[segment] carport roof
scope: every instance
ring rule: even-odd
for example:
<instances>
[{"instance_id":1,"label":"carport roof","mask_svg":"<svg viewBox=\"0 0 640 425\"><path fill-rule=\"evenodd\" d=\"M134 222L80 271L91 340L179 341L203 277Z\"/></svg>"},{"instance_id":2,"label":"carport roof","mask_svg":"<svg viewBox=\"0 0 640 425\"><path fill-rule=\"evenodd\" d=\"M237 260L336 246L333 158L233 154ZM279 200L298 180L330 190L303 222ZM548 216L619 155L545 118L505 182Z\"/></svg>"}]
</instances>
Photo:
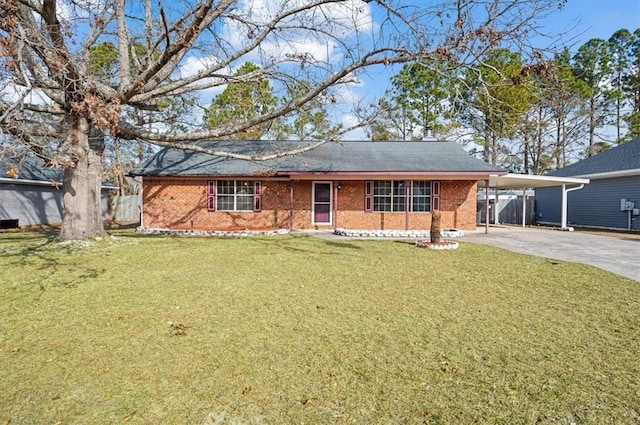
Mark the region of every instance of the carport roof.
<instances>
[{"instance_id":1,"label":"carport roof","mask_svg":"<svg viewBox=\"0 0 640 425\"><path fill-rule=\"evenodd\" d=\"M491 188L502 189L511 189L534 188L555 186L588 184L591 180L583 178L548 176L516 174L508 174L504 175L491 175L489 181L489 185Z\"/></svg>"}]
</instances>

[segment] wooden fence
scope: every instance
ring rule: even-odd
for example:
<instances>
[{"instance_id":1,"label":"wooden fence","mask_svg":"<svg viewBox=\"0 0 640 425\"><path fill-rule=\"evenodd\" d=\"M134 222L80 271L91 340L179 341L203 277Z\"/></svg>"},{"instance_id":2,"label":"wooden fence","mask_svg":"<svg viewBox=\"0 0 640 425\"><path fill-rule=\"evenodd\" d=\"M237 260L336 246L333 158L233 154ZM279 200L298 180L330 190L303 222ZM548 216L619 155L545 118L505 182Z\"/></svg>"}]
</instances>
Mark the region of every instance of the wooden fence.
<instances>
[{"instance_id":1,"label":"wooden fence","mask_svg":"<svg viewBox=\"0 0 640 425\"><path fill-rule=\"evenodd\" d=\"M139 222L141 211L141 204L142 200L141 195L133 195L119 196L117 195L112 197L111 196L109 208L109 216L113 221L120 222Z\"/></svg>"}]
</instances>

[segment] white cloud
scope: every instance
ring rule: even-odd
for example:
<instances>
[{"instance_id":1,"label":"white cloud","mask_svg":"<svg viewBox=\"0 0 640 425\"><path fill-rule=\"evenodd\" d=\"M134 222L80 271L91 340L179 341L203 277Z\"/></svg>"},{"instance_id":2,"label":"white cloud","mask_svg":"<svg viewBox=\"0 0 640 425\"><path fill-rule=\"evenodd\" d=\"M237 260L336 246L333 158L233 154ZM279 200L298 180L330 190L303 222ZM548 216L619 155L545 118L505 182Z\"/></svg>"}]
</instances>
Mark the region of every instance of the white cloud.
<instances>
[{"instance_id":1,"label":"white cloud","mask_svg":"<svg viewBox=\"0 0 640 425\"><path fill-rule=\"evenodd\" d=\"M7 81L5 85L0 88L0 98L3 103L10 105L19 102L26 104L41 105L48 105L52 104L52 100L42 91L37 89L29 90L25 87L16 85L9 81Z\"/></svg>"},{"instance_id":2,"label":"white cloud","mask_svg":"<svg viewBox=\"0 0 640 425\"><path fill-rule=\"evenodd\" d=\"M332 90L338 102L344 104L355 105L362 100L362 94L358 92L364 88L364 84L360 80L354 79L347 83L342 84L334 86Z\"/></svg>"},{"instance_id":3,"label":"white cloud","mask_svg":"<svg viewBox=\"0 0 640 425\"><path fill-rule=\"evenodd\" d=\"M365 128L360 127L349 132L344 134L342 138L344 140L367 140L368 138ZM344 128L348 128L352 126L356 125L361 122L356 115L352 114L345 114L340 121Z\"/></svg>"},{"instance_id":4,"label":"white cloud","mask_svg":"<svg viewBox=\"0 0 640 425\"><path fill-rule=\"evenodd\" d=\"M346 128L356 125L360 122L359 118L356 115L352 114L346 114L342 116L341 122L345 127Z\"/></svg>"},{"instance_id":5,"label":"white cloud","mask_svg":"<svg viewBox=\"0 0 640 425\"><path fill-rule=\"evenodd\" d=\"M259 52L252 52L253 60L258 57L262 59L278 61L294 55L304 55L316 61L339 61L346 52L342 49L341 42L348 43L348 39L359 34L367 34L373 32L373 21L369 5L361 0L346 0L339 3L330 3L299 12L282 21L277 25L283 30L274 33L261 43ZM306 6L308 0L244 0L239 3L236 13L244 20L256 24L258 32L278 15L296 8ZM227 20L223 29L224 39L236 49L247 44L256 36L252 31L256 31L235 20Z\"/></svg>"},{"instance_id":6,"label":"white cloud","mask_svg":"<svg viewBox=\"0 0 640 425\"><path fill-rule=\"evenodd\" d=\"M322 44L318 41L314 40L309 40L300 39L292 41L285 41L281 40L272 42L272 41L265 42L260 46L263 56L277 60L287 58L292 58L296 57L300 58L304 57L314 61L327 62L333 55L335 50L335 46L328 43Z\"/></svg>"},{"instance_id":7,"label":"white cloud","mask_svg":"<svg viewBox=\"0 0 640 425\"><path fill-rule=\"evenodd\" d=\"M372 27L372 21L371 12L368 4L361 0L346 0L339 3L328 3L299 12L284 21L287 25L299 25L311 28L321 28L328 31L341 29L333 35L338 36L345 36L358 31L370 31ZM306 0L242 0L238 7L238 12L258 25L266 25L278 15L299 8L303 8L310 2Z\"/></svg>"},{"instance_id":8,"label":"white cloud","mask_svg":"<svg viewBox=\"0 0 640 425\"><path fill-rule=\"evenodd\" d=\"M187 78L193 76L209 67L214 66L220 63L219 58L209 57L205 57L189 56L182 62L178 68L178 78ZM194 83L198 85L210 83L214 86L207 89L201 90L199 92L200 98L208 104L212 98L223 91L227 84L223 84L223 79L213 77L215 78L203 78ZM217 71L218 74L230 76L237 71L233 68L226 66Z\"/></svg>"},{"instance_id":9,"label":"white cloud","mask_svg":"<svg viewBox=\"0 0 640 425\"><path fill-rule=\"evenodd\" d=\"M67 22L72 20L75 18L79 18L86 19L96 12L101 11L105 5L105 0L74 0L73 2L66 0L56 2L56 12L58 19L62 22Z\"/></svg>"},{"instance_id":10,"label":"white cloud","mask_svg":"<svg viewBox=\"0 0 640 425\"><path fill-rule=\"evenodd\" d=\"M220 62L219 59L212 57L207 57L189 56L181 63L178 69L181 78L185 78L196 75L199 72L204 70L209 67L214 66ZM222 73L230 72L227 68L226 72L222 70Z\"/></svg>"}]
</instances>

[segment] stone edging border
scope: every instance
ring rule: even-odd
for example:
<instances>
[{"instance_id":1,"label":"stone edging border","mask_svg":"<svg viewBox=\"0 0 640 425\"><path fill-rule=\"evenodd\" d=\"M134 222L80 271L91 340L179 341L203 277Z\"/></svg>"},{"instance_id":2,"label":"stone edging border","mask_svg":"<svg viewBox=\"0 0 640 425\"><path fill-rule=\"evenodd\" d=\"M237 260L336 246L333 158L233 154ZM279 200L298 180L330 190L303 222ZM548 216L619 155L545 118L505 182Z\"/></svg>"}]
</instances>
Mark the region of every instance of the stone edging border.
<instances>
[{"instance_id":1,"label":"stone edging border","mask_svg":"<svg viewBox=\"0 0 640 425\"><path fill-rule=\"evenodd\" d=\"M138 227L135 232L153 235L178 236L202 236L225 237L243 237L256 236L281 235L290 233L288 229L268 230L261 230L263 231L253 230L216 231L196 230L181 230L159 229L145 229Z\"/></svg>"},{"instance_id":2,"label":"stone edging border","mask_svg":"<svg viewBox=\"0 0 640 425\"><path fill-rule=\"evenodd\" d=\"M234 230L230 231L214 230L175 230L159 228L151 228L149 229L138 227L135 232L150 235L181 236L199 236L222 237L242 237L257 236L282 235L291 233L288 229L266 230ZM335 235L356 238L415 238L426 239L430 238L430 232L426 230L411 230L407 231L399 230L354 230L338 228L333 232ZM442 237L451 238L455 238L465 236L462 231L455 229L444 229L440 231Z\"/></svg>"},{"instance_id":3,"label":"stone edging border","mask_svg":"<svg viewBox=\"0 0 640 425\"><path fill-rule=\"evenodd\" d=\"M433 244L428 241L417 241L416 246L420 248L435 250L444 250L459 249L459 243L455 241L446 240L437 244Z\"/></svg>"},{"instance_id":4,"label":"stone edging border","mask_svg":"<svg viewBox=\"0 0 640 425\"><path fill-rule=\"evenodd\" d=\"M362 237L385 238L430 238L430 231L424 230L411 230L407 231L403 230L355 230L338 228L334 232L335 235L350 237ZM441 229L441 237L451 238L455 238L464 236L464 232L456 229Z\"/></svg>"}]
</instances>

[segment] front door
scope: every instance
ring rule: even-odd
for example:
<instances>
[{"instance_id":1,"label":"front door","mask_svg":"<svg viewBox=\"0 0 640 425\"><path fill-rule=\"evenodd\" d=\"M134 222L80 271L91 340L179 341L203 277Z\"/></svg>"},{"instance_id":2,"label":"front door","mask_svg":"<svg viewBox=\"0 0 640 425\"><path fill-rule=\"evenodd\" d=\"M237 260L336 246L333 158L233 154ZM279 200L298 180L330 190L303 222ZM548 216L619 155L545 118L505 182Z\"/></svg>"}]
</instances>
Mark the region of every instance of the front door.
<instances>
[{"instance_id":1,"label":"front door","mask_svg":"<svg viewBox=\"0 0 640 425\"><path fill-rule=\"evenodd\" d=\"M312 216L313 224L324 225L330 225L332 222L332 183L328 182L314 182L313 185L313 207L312 205L313 212Z\"/></svg>"}]
</instances>

